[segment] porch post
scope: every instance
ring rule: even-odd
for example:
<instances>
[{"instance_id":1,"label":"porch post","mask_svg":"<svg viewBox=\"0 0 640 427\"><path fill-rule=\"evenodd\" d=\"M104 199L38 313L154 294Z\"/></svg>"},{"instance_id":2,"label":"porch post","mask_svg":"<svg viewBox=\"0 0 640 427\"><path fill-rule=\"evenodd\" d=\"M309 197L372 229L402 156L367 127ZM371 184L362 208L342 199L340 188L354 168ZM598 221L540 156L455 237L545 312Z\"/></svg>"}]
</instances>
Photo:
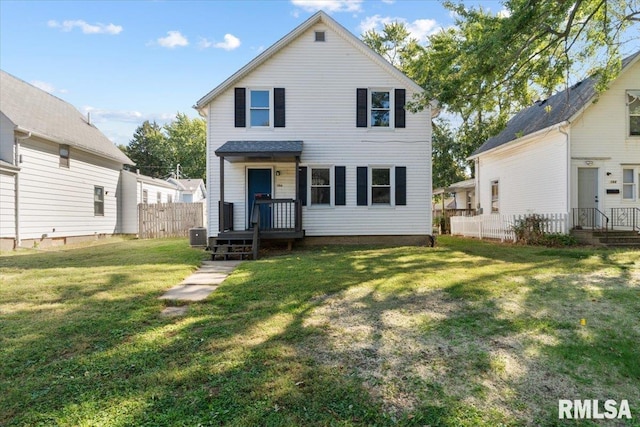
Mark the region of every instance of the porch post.
<instances>
[{"instance_id":1,"label":"porch post","mask_svg":"<svg viewBox=\"0 0 640 427\"><path fill-rule=\"evenodd\" d=\"M299 165L300 157L296 155L295 160L295 200L299 200L300 199L299 188Z\"/></svg>"},{"instance_id":2,"label":"porch post","mask_svg":"<svg viewBox=\"0 0 640 427\"><path fill-rule=\"evenodd\" d=\"M224 156L220 156L220 189L219 212L219 232L224 232L224 199L225 201L224 194Z\"/></svg>"}]
</instances>

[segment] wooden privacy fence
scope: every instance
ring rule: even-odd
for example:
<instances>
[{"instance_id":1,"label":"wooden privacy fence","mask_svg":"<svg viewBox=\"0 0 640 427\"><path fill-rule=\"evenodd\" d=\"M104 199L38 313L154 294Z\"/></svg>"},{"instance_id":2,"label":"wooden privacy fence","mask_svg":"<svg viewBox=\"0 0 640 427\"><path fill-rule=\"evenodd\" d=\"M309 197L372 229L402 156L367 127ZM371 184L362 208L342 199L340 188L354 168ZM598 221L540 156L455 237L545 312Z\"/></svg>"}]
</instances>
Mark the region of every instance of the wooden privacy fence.
<instances>
[{"instance_id":1,"label":"wooden privacy fence","mask_svg":"<svg viewBox=\"0 0 640 427\"><path fill-rule=\"evenodd\" d=\"M139 227L138 229L139 237L144 239L151 238L178 237L189 237L189 228L203 227L203 203L159 203L157 204L138 204L138 213Z\"/></svg>"},{"instance_id":2,"label":"wooden privacy fence","mask_svg":"<svg viewBox=\"0 0 640 427\"><path fill-rule=\"evenodd\" d=\"M461 216L451 217L451 235L461 235L467 237L475 237L481 239L486 238L493 239L515 241L516 237L512 226L532 215L510 215L488 214L470 217ZM534 214L545 219L541 223L541 228L544 233L559 233L566 234L568 230L567 223L567 214Z\"/></svg>"}]
</instances>

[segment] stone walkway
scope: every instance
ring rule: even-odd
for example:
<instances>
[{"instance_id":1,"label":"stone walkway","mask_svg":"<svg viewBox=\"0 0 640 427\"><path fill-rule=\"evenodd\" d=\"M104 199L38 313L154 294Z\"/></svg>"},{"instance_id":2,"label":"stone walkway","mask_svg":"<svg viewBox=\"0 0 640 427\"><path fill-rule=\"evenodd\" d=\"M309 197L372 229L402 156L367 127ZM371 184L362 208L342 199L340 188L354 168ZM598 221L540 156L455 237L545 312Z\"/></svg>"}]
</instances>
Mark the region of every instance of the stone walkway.
<instances>
[{"instance_id":1,"label":"stone walkway","mask_svg":"<svg viewBox=\"0 0 640 427\"><path fill-rule=\"evenodd\" d=\"M179 301L199 301L204 299L220 285L227 277L242 261L203 261L202 266L195 272L180 283L166 292L160 299ZM167 309L175 309L178 307L167 307ZM166 314L171 315L168 311Z\"/></svg>"}]
</instances>

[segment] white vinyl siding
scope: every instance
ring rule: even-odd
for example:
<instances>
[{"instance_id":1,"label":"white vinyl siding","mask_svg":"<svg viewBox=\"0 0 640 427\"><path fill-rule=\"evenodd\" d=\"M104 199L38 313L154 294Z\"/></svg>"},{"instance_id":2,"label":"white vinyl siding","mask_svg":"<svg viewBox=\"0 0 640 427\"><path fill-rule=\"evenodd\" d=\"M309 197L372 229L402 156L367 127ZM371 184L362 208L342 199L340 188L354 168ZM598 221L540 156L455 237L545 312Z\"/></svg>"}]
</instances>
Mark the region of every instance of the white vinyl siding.
<instances>
[{"instance_id":1,"label":"white vinyl siding","mask_svg":"<svg viewBox=\"0 0 640 427\"><path fill-rule=\"evenodd\" d=\"M0 197L1 201L0 206L0 238L4 238L15 237L15 174L6 174L0 170Z\"/></svg>"},{"instance_id":2,"label":"white vinyl siding","mask_svg":"<svg viewBox=\"0 0 640 427\"><path fill-rule=\"evenodd\" d=\"M480 189L476 193L476 198L485 215L492 213L492 181L499 181L499 213L504 215L538 213L560 213L568 211L567 200L567 153L566 136L559 132L551 132L537 139L522 143L517 146L482 155L480 159L478 184Z\"/></svg>"},{"instance_id":3,"label":"white vinyl siding","mask_svg":"<svg viewBox=\"0 0 640 427\"><path fill-rule=\"evenodd\" d=\"M20 226L22 239L36 239L45 236L50 238L104 234L112 234L117 231L117 201L116 194L121 164L89 154L77 149L72 150L72 168L60 168L59 145L45 141L32 138L21 142L20 152L23 160L20 173ZM104 216L94 216L94 187L98 184L104 188Z\"/></svg>"},{"instance_id":4,"label":"white vinyl siding","mask_svg":"<svg viewBox=\"0 0 640 427\"><path fill-rule=\"evenodd\" d=\"M286 128L252 129L234 127L234 87L222 93L208 106L208 174L210 236L217 236L219 189L219 159L213 152L226 142L232 140L303 140L301 166L330 165L345 166L346 205L330 209L314 209L309 202L303 209L303 226L307 236L350 235L431 235L431 122L429 109L406 115L406 128L381 132L367 128L356 128L356 88L406 88L406 99L412 99L413 93L406 81L398 78L374 62L375 57L362 52L327 26L318 23L233 86L246 88L281 87L286 88ZM381 164L407 166L407 205L380 210L356 205L357 167ZM225 162L225 201L234 203L235 229L244 229L246 189L245 174L246 164ZM275 177L274 198L295 198L295 163L259 162L251 167L273 167L282 173ZM314 31L326 31L326 40L323 44L314 42Z\"/></svg>"}]
</instances>

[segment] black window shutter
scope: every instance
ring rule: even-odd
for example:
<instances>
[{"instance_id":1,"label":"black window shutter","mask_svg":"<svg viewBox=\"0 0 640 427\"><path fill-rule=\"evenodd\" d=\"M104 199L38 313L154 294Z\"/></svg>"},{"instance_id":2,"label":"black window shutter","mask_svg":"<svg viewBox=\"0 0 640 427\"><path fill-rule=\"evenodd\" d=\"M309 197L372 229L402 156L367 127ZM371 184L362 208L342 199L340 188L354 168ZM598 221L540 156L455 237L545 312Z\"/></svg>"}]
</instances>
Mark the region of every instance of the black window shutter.
<instances>
[{"instance_id":1,"label":"black window shutter","mask_svg":"<svg viewBox=\"0 0 640 427\"><path fill-rule=\"evenodd\" d=\"M357 167L357 206L364 206L368 205L368 199L367 195L368 191L368 185L367 181L368 177L368 167Z\"/></svg>"},{"instance_id":2,"label":"black window shutter","mask_svg":"<svg viewBox=\"0 0 640 427\"><path fill-rule=\"evenodd\" d=\"M365 88L357 88L357 127L367 127L367 115L368 105L367 107L368 101L368 90Z\"/></svg>"},{"instance_id":3,"label":"black window shutter","mask_svg":"<svg viewBox=\"0 0 640 427\"><path fill-rule=\"evenodd\" d=\"M346 166L336 166L334 176L335 174L335 206L342 206L346 205Z\"/></svg>"},{"instance_id":4,"label":"black window shutter","mask_svg":"<svg viewBox=\"0 0 640 427\"><path fill-rule=\"evenodd\" d=\"M274 127L285 127L285 88L274 88Z\"/></svg>"},{"instance_id":5,"label":"black window shutter","mask_svg":"<svg viewBox=\"0 0 640 427\"><path fill-rule=\"evenodd\" d=\"M298 168L298 191L302 206L307 206L307 167L302 166Z\"/></svg>"},{"instance_id":6,"label":"black window shutter","mask_svg":"<svg viewBox=\"0 0 640 427\"><path fill-rule=\"evenodd\" d=\"M246 88L235 88L235 127L246 127Z\"/></svg>"},{"instance_id":7,"label":"black window shutter","mask_svg":"<svg viewBox=\"0 0 640 427\"><path fill-rule=\"evenodd\" d=\"M395 205L399 205L403 206L407 204L406 201L406 167L395 167Z\"/></svg>"},{"instance_id":8,"label":"black window shutter","mask_svg":"<svg viewBox=\"0 0 640 427\"><path fill-rule=\"evenodd\" d=\"M406 99L406 93L405 89L395 89L395 109L394 113L395 121L395 128L405 128L405 123L406 113L405 109Z\"/></svg>"}]
</instances>

